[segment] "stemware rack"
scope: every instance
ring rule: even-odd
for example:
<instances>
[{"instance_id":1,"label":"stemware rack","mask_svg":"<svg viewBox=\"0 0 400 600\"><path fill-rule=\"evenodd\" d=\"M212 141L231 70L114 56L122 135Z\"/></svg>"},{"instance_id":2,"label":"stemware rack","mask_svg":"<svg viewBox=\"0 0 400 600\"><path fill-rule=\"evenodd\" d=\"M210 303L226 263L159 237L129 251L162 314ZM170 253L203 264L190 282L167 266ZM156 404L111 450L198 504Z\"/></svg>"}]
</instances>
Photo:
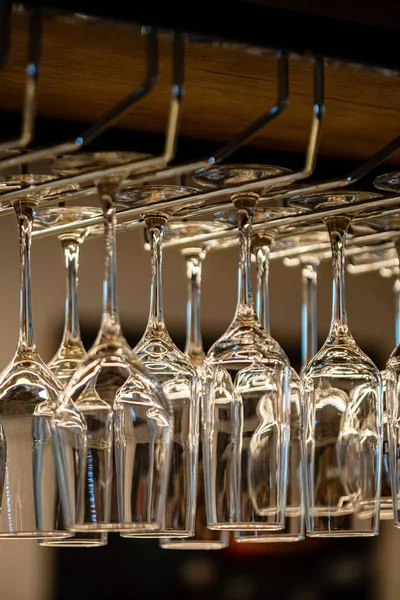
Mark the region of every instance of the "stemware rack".
<instances>
[{"instance_id":1,"label":"stemware rack","mask_svg":"<svg viewBox=\"0 0 400 600\"><path fill-rule=\"evenodd\" d=\"M394 249L399 247L400 229L382 226L382 218L397 215L400 205L400 197L397 193L396 185L392 185L393 193L366 194L353 203L348 200L356 183L362 186L374 169L393 155L400 148L400 134L376 151L364 151L357 167L349 169L341 176L319 180L318 160L321 148L321 138L324 132L326 92L325 77L326 68L334 69L336 60L355 74L361 65L363 73L373 72L378 79L397 77L398 73L391 59L384 61L381 56L374 62L367 50L363 61L360 53L347 57L336 54L327 47L324 53L319 33L314 47L302 48L297 39L292 45L286 42L277 44L272 38L264 48L252 45L242 46L246 40L232 30L232 36L227 32L228 42L221 39L222 29L216 46L217 51L239 42L244 51L257 53L261 60L266 56L270 62L276 61L276 96L271 105L262 111L262 116L250 117L241 131L233 135L230 130L228 138L216 151L199 158L181 161L178 150L181 134L182 111L185 104L185 79L187 75L186 51L192 44L205 43L200 33L210 36L214 32L204 27L205 23L201 21L204 30L192 26L184 19L175 27L169 27L169 18L165 19L164 26L159 29L160 13L153 20L145 21L137 17L134 22L122 25L129 31L138 31L144 47L143 60L144 73L141 82L133 87L127 95L113 104L104 114L93 119L93 123L74 136L61 142L53 139L39 147L36 142L35 127L39 121L37 116L40 103L38 92L41 69L41 46L43 34L48 30L43 26L58 20L70 22L68 26L73 27L75 22L91 22L93 15L60 11L60 7L32 4L17 6L7 1L0 8L0 69L7 69L7 62L12 53L12 45L14 20L22 20L28 37L24 100L21 118L21 129L5 140L0 142L0 216L9 215L16 210L20 228L21 265L29 264L30 236L34 209L33 205L40 196L40 206L61 205L85 198L90 198L90 202L95 201L94 196L100 194L103 210L103 218L99 215L84 220L81 215L73 222L59 224L34 231L33 238L60 234L85 228L91 238L105 234L105 317L99 340L111 338L110 347L117 340L121 350L127 354L126 364L132 369L130 355L121 334L116 305L116 278L114 266L115 255L114 234L114 201L120 196L116 214L117 232L130 231L146 227L152 243L152 262L156 284L152 291L157 298L157 286L161 287L161 246L162 232L167 220L162 211L170 217L169 223L195 221L199 219L219 219L220 214L232 209L232 199L237 210L238 227L232 219L226 228L210 228L212 232L166 240L165 246L195 246L208 252L225 248L236 244L240 237L241 254L239 273L243 295L238 304L238 314L254 315L250 282L250 249L251 215L258 201L260 209L269 208L273 214L273 207L284 207L286 213L274 212L285 216L257 220L253 227L253 233L264 233L273 230L269 236L264 236L268 241L267 258L271 244L271 258L302 261L301 255L312 256L314 251L318 253L318 261L333 255L334 265L334 307L333 329L339 335L348 333L344 305L344 292L341 286L344 261L343 244L350 220L351 224L347 254L350 259L354 258L354 270L358 271L356 264L358 255L380 251L383 260L375 261L375 268L391 269L397 265L397 260L393 259ZM301 166L292 170L280 167L274 171L277 175L271 176L271 169L265 169L267 174L262 175L262 169L249 165L239 171L232 168L233 176L229 178L224 170L224 183L218 183L213 179L209 169L230 161L232 157L266 128L274 127L277 131L288 108L292 75L289 70L293 63L299 64L304 60L312 74L312 83L307 87L312 89L309 111L310 123L306 130L306 144ZM162 151L158 154L126 155L109 151L96 153L99 141L104 133L122 120L130 109L134 110L154 96L159 74L159 45L165 48L165 44L170 44L170 64L169 103L165 102L166 124L164 131ZM197 184L215 187L187 194L187 188L180 197L173 196L169 199L153 201L151 194L141 204L131 199L128 210L122 208L124 186L129 187L132 195L132 187L160 184L172 181L181 184L191 183L192 176ZM276 369L285 373L285 385L281 388L276 384L279 394L285 386L284 395L289 400L289 387L300 395L297 373L289 374L289 365L284 354L278 356ZM255 319L251 324L252 346L263 351L261 363L266 356L270 359L269 346L271 339ZM296 204L292 199L299 196L310 195L326 193L337 196L336 201L318 205L309 198L307 208L318 207L303 213L304 206L286 210L287 204ZM52 416L54 429L56 420L59 432L65 426L68 430L70 414L67 400L70 391L68 386L61 395L56 417ZM26 346L30 352L35 350L30 322L30 301L26 300L25 309L21 309L22 321L21 348L25 351L25 336L29 342ZM308 235L306 245L300 241L296 245L293 241L297 235L321 232L323 220L327 223L332 246L320 236L316 236L315 244ZM381 393L381 379L377 372L371 375L373 365L365 363L367 382L373 393ZM52 169L52 161L69 154L53 165L53 173L59 173L50 177L29 175L31 167L36 171L41 168L41 161L51 161L44 170ZM88 147L92 150L81 163L73 161L73 155ZM82 381L86 383L85 365L81 362L69 386L76 384L77 390L82 383L74 383L74 378L83 370ZM238 519L238 524L251 530L254 523L253 517ZM28 288L29 268L22 268L22 289ZM210 528L217 523L223 530L228 522L224 517L209 521ZM160 299L153 312L155 325L162 312L162 303ZM22 179L6 179L10 171L21 170ZM189 358L184 358L193 373L190 380L191 384L198 379ZM380 416L381 404L377 405L377 421L377 437L380 437ZM290 411L286 409L279 426L287 425ZM155 528L155 520L148 519L148 525L159 534L163 527ZM84 449L85 423L83 419L81 423L82 441L80 448ZM72 518L68 511L63 510L68 517L66 529L71 529ZM153 404L164 410L162 395ZM34 203L15 201L34 195ZM262 525L268 515L260 512L257 517ZM26 221L29 243L24 241L24 225ZM289 245L274 243L291 237ZM209 170L203 180L199 172L202 168ZM160 218L157 224L148 225L156 216ZM250 103L252 97L250 93L242 102ZM199 396L191 389L190 393L197 402ZM341 190L347 194L346 202L342 201ZM83 531L88 524L77 523L77 532L82 524ZM120 523L129 523L129 518L120 518ZM107 531L117 527L110 521ZM166 423L169 417L167 407L164 414ZM164 476L167 471L168 459L164 465ZM63 503L69 503L67 491ZM375 221L375 227L368 224L368 220ZM282 497L286 497L286 493L282 484ZM206 384L206 368L202 373ZM148 149L137 147L138 151L143 152ZM165 441L165 456L169 446ZM283 508L280 517L283 523L284 515ZM166 430L165 440L172 429ZM62 462L56 451L56 460ZM21 293L23 307L25 295ZM357 347L354 356L359 357ZM60 480L66 480L63 472ZM376 223L377 218L381 220L380 225ZM283 457L281 465L286 465ZM248 113L253 115L253 111L249 109ZM203 422L208 423L206 415ZM346 228L340 224L346 222ZM288 443L284 450L288 452ZM353 219L346 219L347 214ZM263 328L268 331L268 324ZM256 340L261 340L259 347ZM346 340L352 341L350 335ZM259 40L256 34L255 43ZM94 525L91 520L88 526ZM337 216L341 219L331 219ZM163 67L167 68L164 60ZM243 6L239 1L238 6Z\"/></svg>"},{"instance_id":2,"label":"stemware rack","mask_svg":"<svg viewBox=\"0 0 400 600\"><path fill-rule=\"evenodd\" d=\"M277 100L270 108L212 155L203 159L181 164L174 164L184 93L185 65L185 45L199 29L187 30L187 37L182 32L182 25L188 14L179 12L181 19L172 35L172 81L169 111L163 153L132 164L93 170L68 177L56 178L51 182L34 185L38 190L64 187L65 191L46 197L45 204L55 204L95 194L94 182L98 177L120 172L132 167L128 185L163 182L166 178L190 176L196 168L217 164L226 160L271 121L279 118L288 105L290 76L288 67L290 58L306 53L297 40L278 49L274 38L263 51L277 53ZM40 6L28 4L22 8L29 16L28 56L21 135L0 144L0 150L15 150L5 154L0 160L0 170L3 174L18 167L24 169L38 161L65 153L78 151L100 136L105 130L116 123L129 109L152 93L157 80L158 68L158 44L159 32L152 26L141 27L146 46L146 62L144 79L130 94L73 140L50 145L43 148L24 151L32 143L35 121L40 60L41 26L44 14L58 14L57 6L50 8L44 3ZM360 181L377 166L396 151L400 144L400 135L396 137L358 167L342 177L320 182L300 183L314 176L325 109L324 100L324 64L334 57L343 59L338 49L326 51L325 56L320 55L321 31L315 37L315 52L307 51L307 60L312 62L314 74L312 116L303 168L274 178L268 181L250 181L196 194L193 203L203 202L201 208L194 208L189 217L207 216L229 205L229 195L235 192L270 190L261 200L263 204L282 202L297 193L314 192L348 187ZM304 215L286 217L253 226L255 231L276 226L290 228L291 233L319 226L322 217L331 214L364 210L387 215L397 211L400 200L395 194L387 194L375 200L337 208L320 209ZM11 15L13 3L6 2L1 10L2 40L2 67L6 65L13 33ZM141 228L140 208L118 211L119 230ZM352 236L348 246L361 247L382 242L390 243L388 233L372 233L362 239L359 235ZM379 56L375 62L364 56L364 67L379 68L382 77L394 75L389 54L385 62ZM1 194L1 217L12 212L11 201L25 193L22 188ZM190 240L179 240L179 245L189 242L205 244L216 238L231 237L235 229L196 237ZM35 237L59 234L65 229L74 229L74 223L35 232ZM192 199L191 198L168 200L168 206L176 208ZM361 56L349 54L346 61L353 69L357 60L360 66ZM297 252L292 249L272 253L272 257L291 256ZM101 222L101 217L85 221L85 225L95 225ZM165 11L156 16L157 23L165 15ZM234 26L231 37L239 39ZM137 221L124 225L128 218L131 222L137 216ZM263 5L266 14L271 8ZM239 2L241 11L246 8ZM274 10L276 19L279 11ZM221 35L228 35L222 29ZM289 54L289 49L297 52ZM133 16L126 13L125 18Z\"/></svg>"}]
</instances>

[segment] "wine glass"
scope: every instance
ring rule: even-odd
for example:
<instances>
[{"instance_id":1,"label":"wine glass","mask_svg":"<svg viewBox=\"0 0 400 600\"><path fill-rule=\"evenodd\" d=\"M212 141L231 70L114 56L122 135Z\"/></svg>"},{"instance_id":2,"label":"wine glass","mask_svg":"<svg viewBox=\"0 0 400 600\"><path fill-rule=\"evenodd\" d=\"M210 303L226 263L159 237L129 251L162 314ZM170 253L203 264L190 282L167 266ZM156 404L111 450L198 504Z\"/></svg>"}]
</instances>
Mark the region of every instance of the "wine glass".
<instances>
[{"instance_id":1,"label":"wine glass","mask_svg":"<svg viewBox=\"0 0 400 600\"><path fill-rule=\"evenodd\" d=\"M181 253L185 260L188 286L188 295L186 317L186 337L185 352L198 372L200 403L201 408L201 384L202 370L205 354L202 340L200 310L201 283L202 269L206 254L206 247L196 247L192 245L182 249ZM213 531L207 528L204 482L204 478L202 432L199 438L198 475L194 537L187 538L162 538L159 545L165 549L200 550L218 550L227 547L229 540L229 531ZM199 221L191 223L169 223L164 232L164 241L169 242L224 229L227 227L221 223Z\"/></svg>"},{"instance_id":2,"label":"wine glass","mask_svg":"<svg viewBox=\"0 0 400 600\"><path fill-rule=\"evenodd\" d=\"M172 405L174 420L174 431L171 467L165 506L165 524L154 532L129 532L123 535L130 538L139 535L155 537L173 537L182 538L194 535L194 521L196 505L197 468L199 428L199 402L197 373L189 358L179 350L170 337L164 320L162 290L162 249L163 233L169 217L175 211L164 207L168 200L198 193L195 189L174 185L156 186L126 187L117 199L120 205L128 208L143 207L142 215L145 220L151 255L151 284L149 317L146 329L134 351L146 367L161 383L165 395ZM163 203L163 208L157 211L157 203ZM150 203L152 208L146 208Z\"/></svg>"},{"instance_id":3,"label":"wine glass","mask_svg":"<svg viewBox=\"0 0 400 600\"><path fill-rule=\"evenodd\" d=\"M381 488L380 519L385 520L393 519L393 504L392 497L389 446L390 431L388 411L388 405L386 379L386 375L385 370L381 371L382 383L382 399L383 413L382 420L383 438L382 455ZM378 246L376 250L372 250L351 256L348 266L348 271L353 274L364 272L367 268L369 273L373 270L378 270L383 276L388 276L385 268L385 275L382 272L381 265L397 254L395 249L383 250ZM396 299L396 346L400 341L398 328L398 324L400 313L399 308L399 279L396 277L393 289ZM394 274L392 269L389 269L390 277ZM375 225L372 221L371 226Z\"/></svg>"},{"instance_id":4,"label":"wine glass","mask_svg":"<svg viewBox=\"0 0 400 600\"><path fill-rule=\"evenodd\" d=\"M58 490L52 444L50 423L62 388L61 384L39 356L35 345L32 318L30 257L32 228L35 212L40 200L49 194L49 190L35 191L34 185L47 183L53 177L38 175L15 175L2 182L1 187L3 192L24 188L24 195L13 202L19 234L21 278L20 299L20 319L17 349L13 359L0 375L0 491L1 495L0 538L31 538L42 539L71 537L71 532L57 531L56 522L58 503Z\"/></svg>"},{"instance_id":5,"label":"wine glass","mask_svg":"<svg viewBox=\"0 0 400 600\"><path fill-rule=\"evenodd\" d=\"M289 443L290 399L289 395L290 365L285 353L261 326L255 315L251 286L251 274L250 269L252 224L259 196L255 193L238 193L230 197L236 209L240 249L238 299L236 312L232 323L224 335L212 347L205 358L203 387L204 399L204 459L207 517L208 525L211 529L255 531L284 529ZM286 171L280 167L227 165L197 170L193 180L206 187L222 187L228 183L260 179L267 179Z\"/></svg>"},{"instance_id":6,"label":"wine glass","mask_svg":"<svg viewBox=\"0 0 400 600\"><path fill-rule=\"evenodd\" d=\"M290 440L288 470L287 495L285 514L285 525L283 530L274 532L256 531L235 531L234 536L235 542L253 543L294 542L303 540L305 536L304 529L304 493L302 449L302 420L300 396L300 379L295 370L291 367L290 372ZM271 247L277 250L287 247L287 240L277 240L275 236L279 233L279 229L268 229L267 231L254 234L252 238L252 245L257 267L256 310L259 321L266 332L270 335L268 280L269 278L269 260ZM258 209L260 220L290 216L299 212L292 208Z\"/></svg>"},{"instance_id":7,"label":"wine glass","mask_svg":"<svg viewBox=\"0 0 400 600\"><path fill-rule=\"evenodd\" d=\"M123 335L117 308L116 271L115 201L122 182L132 168L118 177L113 176L96 181L103 209L105 250L105 269L103 291L103 311L100 329L94 343L87 356L68 383L61 397L61 406L57 411L53 427L55 431L55 450L64 518L69 528L76 532L96 531L100 532L132 530L146 531L159 529L163 519L172 440L172 415L171 408L158 382L135 357ZM140 159L143 155L128 153L97 153L93 155L74 155L62 157L55 163L54 170L61 175L80 173L90 167L94 169ZM71 405L83 423L83 436L71 432Z\"/></svg>"},{"instance_id":8,"label":"wine glass","mask_svg":"<svg viewBox=\"0 0 400 600\"><path fill-rule=\"evenodd\" d=\"M383 472L382 477L386 476L382 485L383 497L381 503L382 518L391 518L391 508L393 508L394 521L395 527L400 527L399 501L400 495L400 481L398 464L399 458L399 420L398 397L398 374L400 370L398 357L399 353L399 339L395 339L397 344L388 361L383 376L383 458ZM394 244L398 256L400 256L400 219L398 215L392 215L373 219L368 225L381 231L392 231ZM381 175L374 179L374 186L378 189L397 193L400 189L400 175L397 171ZM386 475L390 475L392 503L389 496L390 491ZM398 322L396 318L396 338L398 333ZM389 458L387 453L389 445Z\"/></svg>"},{"instance_id":9,"label":"wine glass","mask_svg":"<svg viewBox=\"0 0 400 600\"><path fill-rule=\"evenodd\" d=\"M344 288L345 240L352 216L345 214L324 217L324 221L331 240L333 263L333 295L331 327L327 340L305 369L302 379L302 395L305 413L306 499L307 531L308 536L321 537L372 536L378 534L379 520L382 438L382 385L379 370L356 344L348 328ZM325 194L318 193L293 197L290 202L295 205L310 209L324 207L336 207L376 198L376 193L333 191Z\"/></svg>"},{"instance_id":10,"label":"wine glass","mask_svg":"<svg viewBox=\"0 0 400 600\"><path fill-rule=\"evenodd\" d=\"M80 364L87 356L81 337L80 332L78 309L78 275L80 247L90 232L90 227L83 227L58 235L61 243L66 271L66 293L64 330L60 346L48 365L64 387ZM43 231L50 227L76 222L101 215L102 210L94 207L49 207L37 209L34 224L34 231ZM107 533L86 532L74 534L73 537L59 540L45 540L39 544L46 546L91 547L104 546L107 542ZM59 505L59 513L55 529L64 529L61 505Z\"/></svg>"}]
</instances>

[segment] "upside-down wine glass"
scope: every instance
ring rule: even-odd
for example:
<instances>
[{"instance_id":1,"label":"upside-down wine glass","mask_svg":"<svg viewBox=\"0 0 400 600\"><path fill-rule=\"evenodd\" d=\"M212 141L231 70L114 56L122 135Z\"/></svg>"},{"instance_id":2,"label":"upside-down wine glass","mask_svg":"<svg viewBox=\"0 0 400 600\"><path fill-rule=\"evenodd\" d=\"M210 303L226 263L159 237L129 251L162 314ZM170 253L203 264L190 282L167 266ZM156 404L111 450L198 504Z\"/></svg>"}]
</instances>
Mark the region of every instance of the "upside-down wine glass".
<instances>
[{"instance_id":1,"label":"upside-down wine glass","mask_svg":"<svg viewBox=\"0 0 400 600\"><path fill-rule=\"evenodd\" d=\"M35 191L34 185L47 183L53 177L37 175L15 175L1 183L2 192L24 187L24 195L13 202L18 224L19 236L21 276L20 301L20 319L17 349L13 359L0 375L0 453L1 457L0 472L0 500L1 504L0 525L0 538L32 538L41 539L70 537L71 533L57 530L56 519L58 512L58 490L52 444L50 423L62 389L61 384L39 356L35 345L32 319L30 254L33 219L39 202L49 194L49 190Z\"/></svg>"},{"instance_id":2,"label":"upside-down wine glass","mask_svg":"<svg viewBox=\"0 0 400 600\"><path fill-rule=\"evenodd\" d=\"M396 389L393 385L391 394L389 399L388 394L387 377L386 371L382 373L383 379L383 407L384 411L383 420L383 454L382 477L381 506L381 519L388 520L394 518L396 527L400 527L399 513L398 509L394 510L393 495L393 479L396 478L396 466L393 474L393 469L392 465L398 461L398 450L394 452L392 459L390 449L394 435L397 436L397 419L393 419L394 410L389 408L389 402L392 407L396 407L396 403L393 399L393 394L397 394ZM393 288L396 304L396 315L395 338L396 349L400 344L400 284L399 273L396 272ZM396 441L397 447L399 446Z\"/></svg>"},{"instance_id":3,"label":"upside-down wine glass","mask_svg":"<svg viewBox=\"0 0 400 600\"><path fill-rule=\"evenodd\" d=\"M235 531L234 536L235 542L244 543L264 543L295 542L303 540L305 536L304 517L304 492L302 442L302 415L300 399L300 377L292 367L290 373L290 440L288 470L287 494L285 514L285 526L283 530L274 532L255 531L251 532ZM253 253L255 254L257 270L256 310L259 321L266 332L270 335L269 302L269 264L271 248L278 250L286 247L286 240L281 241L276 239L279 229L270 229L253 235L252 240ZM299 213L295 208L271 208L259 209L256 214L256 220L264 220L289 216Z\"/></svg>"},{"instance_id":4,"label":"upside-down wine glass","mask_svg":"<svg viewBox=\"0 0 400 600\"><path fill-rule=\"evenodd\" d=\"M102 322L97 337L86 358L71 378L62 395L62 405L57 411L54 429L57 434L55 448L64 518L70 529L76 532L94 531L99 532L135 530L145 531L158 529L162 523L169 469L172 429L172 416L170 406L156 380L143 366L131 351L123 335L117 308L116 271L115 201L123 181L132 168L122 175L108 177L96 181L102 204L104 221L105 261ZM55 163L54 171L62 175L78 174L89 167L112 166L130 161L138 160L144 156L130 153L99 153L88 155L64 156ZM70 430L71 403L83 425L79 436Z\"/></svg>"},{"instance_id":5,"label":"upside-down wine glass","mask_svg":"<svg viewBox=\"0 0 400 600\"><path fill-rule=\"evenodd\" d=\"M308 536L321 537L372 536L378 533L379 519L382 437L382 384L378 369L356 344L348 328L344 287L345 241L351 218L350 214L344 213L340 215L327 216L323 219L330 235L333 263L332 321L328 338L304 371L302 379L302 392L305 414L306 498L307 532ZM308 209L344 206L348 204L376 198L376 194L361 192L333 192L323 194L311 194L292 198L291 203Z\"/></svg>"},{"instance_id":6,"label":"upside-down wine glass","mask_svg":"<svg viewBox=\"0 0 400 600\"><path fill-rule=\"evenodd\" d=\"M383 408L382 423L383 436L382 455L380 516L380 520L388 520L393 519L393 508L391 478L390 456L389 447L390 431L387 400L387 396L386 375L385 371L381 371L382 383L382 404ZM373 250L352 256L347 267L348 271L353 274L374 270L380 270L380 265L384 263L388 258L389 252L380 250L378 246L377 250ZM396 322L395 329L396 333L395 344L399 344L400 340L398 328L398 324L400 313L399 308L399 279L396 277L393 290L396 298ZM393 248L395 256L397 251ZM394 272L390 271L392 277Z\"/></svg>"},{"instance_id":7,"label":"upside-down wine glass","mask_svg":"<svg viewBox=\"0 0 400 600\"><path fill-rule=\"evenodd\" d=\"M289 391L290 369L289 361L280 346L262 328L255 314L251 286L251 240L253 219L259 197L257 193L237 193L230 197L235 207L239 234L240 257L238 275L238 299L236 312L232 323L226 332L210 349L205 359L203 387L204 454L207 518L209 528L245 531L283 529L286 498L288 456L289 452L290 404ZM233 165L198 170L194 177L196 182L206 187L222 187L233 182L237 183L264 178L268 188L267 179L287 171L281 167Z\"/></svg>"},{"instance_id":8,"label":"upside-down wine glass","mask_svg":"<svg viewBox=\"0 0 400 600\"><path fill-rule=\"evenodd\" d=\"M400 375L400 344L397 344L390 357L387 363L385 372L386 388L386 396L388 416L389 434L389 467L391 478L391 486L393 507L394 523L396 527L400 527L400 413L399 405ZM400 189L400 172L392 172L377 177L374 181L374 186L381 190L398 193ZM383 224L384 228L393 230L393 238L399 259L400 261L400 240L399 236L400 224L400 220L398 214L391 217L383 217ZM396 337L398 334L398 323L396 318Z\"/></svg>"},{"instance_id":9,"label":"upside-down wine glass","mask_svg":"<svg viewBox=\"0 0 400 600\"><path fill-rule=\"evenodd\" d=\"M192 245L181 249L181 255L185 258L188 293L186 320L186 337L185 352L198 372L199 385L198 390L201 398L201 384L202 370L205 354L203 344L201 328L200 306L202 267L207 252L205 247L196 247ZM229 540L229 531L213 531L207 528L204 482L203 451L201 425L202 421L200 417L200 426L197 492L194 536L189 538L164 538L160 540L160 546L165 549L200 550L219 550L227 547ZM214 222L195 222L189 223L169 223L164 232L164 242L217 231L227 229L225 225ZM202 402L200 397L200 412Z\"/></svg>"},{"instance_id":10,"label":"upside-down wine glass","mask_svg":"<svg viewBox=\"0 0 400 600\"><path fill-rule=\"evenodd\" d=\"M196 506L197 469L199 426L199 403L197 373L189 358L176 347L167 330L164 317L162 290L162 249L163 233L169 217L175 211L164 206L168 200L196 194L198 190L175 185L147 186L127 188L120 194L118 202L125 207L143 207L142 215L146 224L151 256L151 284L149 317L145 332L134 351L146 367L159 381L166 397L172 405L174 424L171 465L165 505L165 524L154 532L136 532L121 534L127 537L142 535L154 537L186 537L194 535L194 521ZM163 203L163 208L156 208L159 203Z\"/></svg>"},{"instance_id":11,"label":"upside-down wine glass","mask_svg":"<svg viewBox=\"0 0 400 600\"><path fill-rule=\"evenodd\" d=\"M62 233L58 238L61 243L66 273L66 292L64 330L59 348L48 364L49 368L57 377L61 384L65 386L78 367L87 356L80 334L78 307L78 275L80 247L90 232L90 227L84 227ZM36 212L34 224L34 234L50 227L75 223L90 218L101 216L102 212L98 207L59 207L39 208ZM94 532L75 533L72 538L43 540L40 545L49 546L86 547L99 547L107 544L107 534ZM57 529L65 529L63 522L61 504L59 504L59 515L57 519Z\"/></svg>"}]
</instances>

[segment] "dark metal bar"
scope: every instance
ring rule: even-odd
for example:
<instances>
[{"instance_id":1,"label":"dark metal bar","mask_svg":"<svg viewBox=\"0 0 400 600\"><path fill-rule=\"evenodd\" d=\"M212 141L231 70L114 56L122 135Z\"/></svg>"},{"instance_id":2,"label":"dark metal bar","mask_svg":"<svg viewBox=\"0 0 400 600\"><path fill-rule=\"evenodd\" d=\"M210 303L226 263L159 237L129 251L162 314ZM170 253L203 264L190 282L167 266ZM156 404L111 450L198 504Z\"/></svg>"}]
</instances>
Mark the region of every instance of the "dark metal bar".
<instances>
[{"instance_id":1,"label":"dark metal bar","mask_svg":"<svg viewBox=\"0 0 400 600\"><path fill-rule=\"evenodd\" d=\"M53 156L77 151L95 139L119 119L125 112L151 92L157 82L158 76L158 48L157 33L151 28L145 29L147 39L146 50L146 74L142 83L138 86L124 99L115 106L81 135L71 142L65 142L51 147L33 151L28 154L16 156L8 157L0 161L0 167L2 170L29 163ZM0 145L0 149L14 147L7 143Z\"/></svg>"},{"instance_id":2,"label":"dark metal bar","mask_svg":"<svg viewBox=\"0 0 400 600\"><path fill-rule=\"evenodd\" d=\"M278 89L278 95L276 103L271 107L262 115L252 123L243 131L238 134L228 143L209 158L208 162L212 164L221 162L231 155L244 144L252 138L268 123L283 113L289 103L289 77L288 56L286 52L280 52L278 55L277 67Z\"/></svg>"},{"instance_id":3,"label":"dark metal bar","mask_svg":"<svg viewBox=\"0 0 400 600\"><path fill-rule=\"evenodd\" d=\"M39 74L39 70L41 49L42 23L42 12L41 7L37 5L33 5L30 16L28 46L28 61L26 69L26 79L24 101L22 115L21 135L17 138L0 142L0 151L14 149L18 149L27 147L33 138L36 112L37 86ZM26 155L20 155L10 158L12 160L17 158L26 157ZM11 160L7 158L6 157L5 161Z\"/></svg>"},{"instance_id":4,"label":"dark metal bar","mask_svg":"<svg viewBox=\"0 0 400 600\"><path fill-rule=\"evenodd\" d=\"M173 43L173 74L171 94L171 102L164 149L164 156L166 165L175 157L177 145L183 95L184 90L185 70L185 39L183 35L175 32Z\"/></svg>"},{"instance_id":5,"label":"dark metal bar","mask_svg":"<svg viewBox=\"0 0 400 600\"><path fill-rule=\"evenodd\" d=\"M321 192L347 187L359 181L369 173L377 166L397 150L400 146L400 136L396 136L394 139L368 159L359 167L346 176L338 179L314 184L306 185L297 188L293 188L274 194L265 195L265 198L274 201L286 199L299 194Z\"/></svg>"}]
</instances>

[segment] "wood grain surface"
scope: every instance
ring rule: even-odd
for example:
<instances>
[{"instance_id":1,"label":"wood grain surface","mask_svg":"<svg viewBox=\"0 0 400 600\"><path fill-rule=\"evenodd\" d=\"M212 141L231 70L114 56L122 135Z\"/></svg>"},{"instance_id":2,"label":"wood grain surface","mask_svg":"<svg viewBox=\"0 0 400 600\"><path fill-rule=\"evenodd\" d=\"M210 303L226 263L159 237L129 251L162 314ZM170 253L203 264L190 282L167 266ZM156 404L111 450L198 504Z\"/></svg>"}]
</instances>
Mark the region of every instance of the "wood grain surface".
<instances>
[{"instance_id":1,"label":"wood grain surface","mask_svg":"<svg viewBox=\"0 0 400 600\"><path fill-rule=\"evenodd\" d=\"M89 124L127 94L139 83L144 73L144 44L139 31L132 25L85 19L74 21L55 17L45 18L38 106L40 116ZM273 55L236 46L226 46L189 40L186 49L186 87L181 132L184 137L219 141L227 140L267 109L276 99L276 60ZM355 70L348 67L329 65L326 70L326 112L321 143L321 155L362 161L400 133L400 79L364 70ZM251 143L260 148L301 153L305 150L312 111L312 64L294 58L290 62L290 104L284 115L265 128ZM143 132L160 132L165 127L169 96L171 41L166 34L160 39L159 82L155 90L120 121L119 126ZM27 17L17 13L13 18L11 59L1 76L0 110L15 113L21 110L27 45ZM389 161L393 165L400 164L399 153Z\"/></svg>"}]
</instances>

